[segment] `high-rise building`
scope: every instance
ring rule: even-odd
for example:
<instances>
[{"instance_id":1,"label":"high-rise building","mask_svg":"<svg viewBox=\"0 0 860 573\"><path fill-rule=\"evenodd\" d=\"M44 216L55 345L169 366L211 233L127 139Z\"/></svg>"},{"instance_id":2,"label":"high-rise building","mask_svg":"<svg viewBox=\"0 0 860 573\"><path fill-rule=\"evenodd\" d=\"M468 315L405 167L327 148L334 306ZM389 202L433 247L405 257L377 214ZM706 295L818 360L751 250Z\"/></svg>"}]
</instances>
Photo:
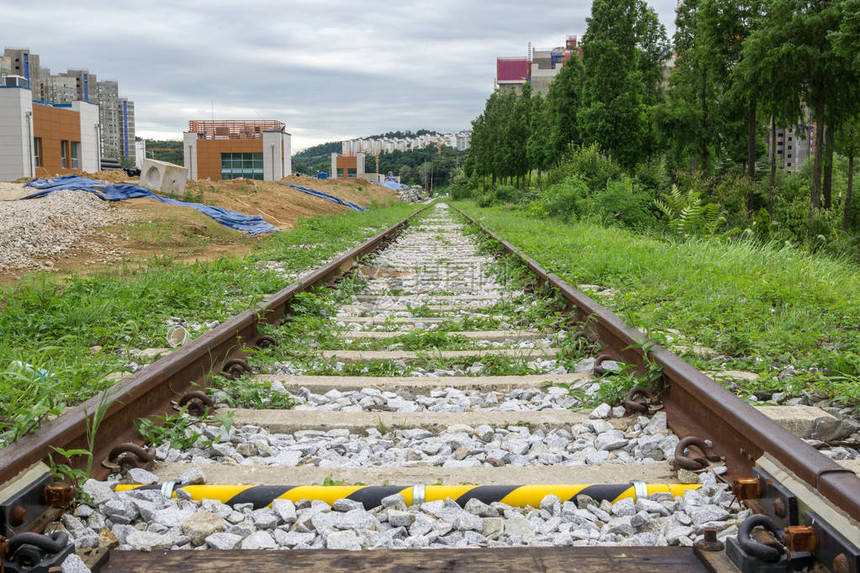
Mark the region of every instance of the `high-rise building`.
<instances>
[{"instance_id":1,"label":"high-rise building","mask_svg":"<svg viewBox=\"0 0 860 573\"><path fill-rule=\"evenodd\" d=\"M2 79L9 75L15 75L12 68L12 58L8 56L4 53L5 54L0 54L0 85L3 85Z\"/></svg>"},{"instance_id":2,"label":"high-rise building","mask_svg":"<svg viewBox=\"0 0 860 573\"><path fill-rule=\"evenodd\" d=\"M97 96L100 104L99 117L101 128L101 149L103 157L120 157L120 111L118 82L110 80L97 82Z\"/></svg>"},{"instance_id":3,"label":"high-rise building","mask_svg":"<svg viewBox=\"0 0 860 573\"><path fill-rule=\"evenodd\" d=\"M33 101L62 105L70 105L75 102L83 102L98 105L98 147L100 156L119 159L132 165L135 163L135 134L134 103L126 98L120 98L118 82L111 80L99 81L96 75L87 69L69 69L67 72L53 75L48 68L41 68L38 54L32 54L28 48L6 48L0 60L0 77L8 75L16 75L24 77L26 86L30 89Z\"/></svg>"},{"instance_id":4,"label":"high-rise building","mask_svg":"<svg viewBox=\"0 0 860 573\"><path fill-rule=\"evenodd\" d=\"M70 104L75 101L79 101L77 97L76 83L75 78L50 74L49 68L42 68L40 80L40 94L33 93L34 100L54 103L57 104Z\"/></svg>"},{"instance_id":5,"label":"high-rise building","mask_svg":"<svg viewBox=\"0 0 860 573\"><path fill-rule=\"evenodd\" d=\"M34 88L38 86L40 75L40 65L39 56L31 53L29 48L6 48L4 54L9 60L9 65L11 70L8 75L18 75L26 78L26 87L35 93Z\"/></svg>"},{"instance_id":6,"label":"high-rise building","mask_svg":"<svg viewBox=\"0 0 860 573\"><path fill-rule=\"evenodd\" d=\"M77 101L83 101L89 103L98 103L98 91L97 86L98 82L95 74L91 74L87 69L69 69L67 72L59 75L75 79L76 91L76 97Z\"/></svg>"},{"instance_id":7,"label":"high-rise building","mask_svg":"<svg viewBox=\"0 0 860 573\"><path fill-rule=\"evenodd\" d=\"M815 130L817 126L813 123L799 127L781 128L776 128L776 154L785 169L790 172L795 172L801 169L809 157L814 156L815 142ZM768 147L770 153L772 144L772 131L768 135Z\"/></svg>"},{"instance_id":8,"label":"high-rise building","mask_svg":"<svg viewBox=\"0 0 860 573\"><path fill-rule=\"evenodd\" d=\"M134 103L126 98L120 98L118 107L119 111L119 156L127 160L132 166L135 162L136 149L135 144L135 124Z\"/></svg>"}]
</instances>

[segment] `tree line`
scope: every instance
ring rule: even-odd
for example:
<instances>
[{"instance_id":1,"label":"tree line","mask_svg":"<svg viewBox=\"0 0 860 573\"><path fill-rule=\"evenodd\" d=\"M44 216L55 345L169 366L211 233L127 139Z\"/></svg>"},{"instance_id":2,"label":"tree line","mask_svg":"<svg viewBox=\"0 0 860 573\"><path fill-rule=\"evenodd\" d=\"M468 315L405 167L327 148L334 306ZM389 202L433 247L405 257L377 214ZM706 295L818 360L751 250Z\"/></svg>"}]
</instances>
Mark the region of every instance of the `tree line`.
<instances>
[{"instance_id":1,"label":"tree line","mask_svg":"<svg viewBox=\"0 0 860 573\"><path fill-rule=\"evenodd\" d=\"M801 137L807 124L815 124L807 203L811 222L816 212L832 208L834 153L848 159L847 189L841 198L844 216L843 228L850 228L854 159L860 149L860 0L686 0L677 8L675 37L671 43L654 10L643 0L594 0L582 44L582 58L575 54L558 73L545 98L533 93L527 84L519 96L511 92L491 94L481 115L473 121L472 144L465 166L466 175L481 189L503 182L521 190L528 188L534 174L539 186L542 174L560 165L571 149L596 146L604 158L631 174L660 170L667 185L678 181L677 173L693 173L714 185L727 175L747 179L745 203L748 218L764 208L772 218L779 196L776 128L796 127Z\"/></svg>"}]
</instances>

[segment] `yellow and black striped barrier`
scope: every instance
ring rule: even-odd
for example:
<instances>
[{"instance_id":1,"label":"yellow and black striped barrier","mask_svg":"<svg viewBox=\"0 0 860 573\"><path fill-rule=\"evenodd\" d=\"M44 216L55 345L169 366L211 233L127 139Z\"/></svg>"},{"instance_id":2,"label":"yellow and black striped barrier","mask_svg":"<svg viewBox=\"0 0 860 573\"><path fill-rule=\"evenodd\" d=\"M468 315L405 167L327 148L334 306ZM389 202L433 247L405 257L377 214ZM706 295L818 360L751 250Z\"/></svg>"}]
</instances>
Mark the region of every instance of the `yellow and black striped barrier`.
<instances>
[{"instance_id":1,"label":"yellow and black striped barrier","mask_svg":"<svg viewBox=\"0 0 860 573\"><path fill-rule=\"evenodd\" d=\"M669 493L674 496L683 496L686 491L702 487L697 484L646 484L642 482L634 482L630 484L551 485L503 485L481 486L470 485L454 486L417 484L412 486L294 486L208 485L177 486L176 482L168 482L162 485L116 485L116 491L145 490L161 490L166 497L176 497L178 489L194 500L213 499L229 505L252 503L255 509L270 505L275 499L287 499L295 502L304 499L325 501L329 505L340 499L348 499L361 502L367 510L380 505L383 498L396 494L402 494L407 505L429 501L452 499L463 507L471 499L477 499L485 503L499 502L518 507L529 506L538 507L545 496L556 495L563 501L576 501L576 496L585 495L599 501L605 500L613 502L626 498L644 497L656 493Z\"/></svg>"}]
</instances>

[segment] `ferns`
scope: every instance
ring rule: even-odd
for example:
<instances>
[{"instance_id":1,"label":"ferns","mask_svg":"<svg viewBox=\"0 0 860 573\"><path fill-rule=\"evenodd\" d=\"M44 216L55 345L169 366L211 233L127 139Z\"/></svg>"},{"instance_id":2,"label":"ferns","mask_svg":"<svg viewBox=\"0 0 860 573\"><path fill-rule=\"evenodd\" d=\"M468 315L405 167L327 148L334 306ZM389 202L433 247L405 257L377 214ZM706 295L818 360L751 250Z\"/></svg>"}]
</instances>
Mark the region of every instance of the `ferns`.
<instances>
[{"instance_id":1,"label":"ferns","mask_svg":"<svg viewBox=\"0 0 860 573\"><path fill-rule=\"evenodd\" d=\"M668 220L669 227L673 232L686 237L691 235L702 236L713 235L725 221L719 205L714 203L703 204L698 192L690 190L685 193L680 191L674 184L671 193L655 200L654 203L656 207Z\"/></svg>"}]
</instances>

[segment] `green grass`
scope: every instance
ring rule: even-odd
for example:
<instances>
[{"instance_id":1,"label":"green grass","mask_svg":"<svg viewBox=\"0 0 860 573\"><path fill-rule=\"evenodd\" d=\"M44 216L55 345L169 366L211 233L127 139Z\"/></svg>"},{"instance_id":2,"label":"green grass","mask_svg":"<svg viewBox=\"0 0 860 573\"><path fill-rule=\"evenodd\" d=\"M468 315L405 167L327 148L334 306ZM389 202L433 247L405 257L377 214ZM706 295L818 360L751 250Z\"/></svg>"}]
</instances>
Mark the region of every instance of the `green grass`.
<instances>
[{"instance_id":1,"label":"green grass","mask_svg":"<svg viewBox=\"0 0 860 573\"><path fill-rule=\"evenodd\" d=\"M276 270L263 268L266 261L279 261L286 272L293 273L323 262L417 210L417 206L399 205L387 208L341 214L304 220L292 231L275 234L260 243L255 252L241 259L222 259L209 263L182 264L165 258L154 259L145 267L121 267L106 273L59 280L42 275L30 275L16 285L0 292L0 447L35 429L45 420L113 385L102 378L108 373L120 371L131 359L127 349L166 346L166 320L173 315L197 323L225 320L251 307L291 283Z\"/></svg>"},{"instance_id":2,"label":"green grass","mask_svg":"<svg viewBox=\"0 0 860 573\"><path fill-rule=\"evenodd\" d=\"M616 296L598 301L642 330L653 331L670 328L680 331L690 343L712 347L728 358L726 365L691 358L699 368L747 369L763 375L759 386L796 391L810 388L832 396L836 401L857 405L860 376L860 270L849 262L812 254L801 249L772 243L764 244L743 240L669 239L583 221L566 223L551 219L531 219L523 211L501 208L480 208L470 202L456 204L573 285L594 284L616 289ZM803 373L788 383L774 383L776 373L791 363Z\"/></svg>"}]
</instances>

